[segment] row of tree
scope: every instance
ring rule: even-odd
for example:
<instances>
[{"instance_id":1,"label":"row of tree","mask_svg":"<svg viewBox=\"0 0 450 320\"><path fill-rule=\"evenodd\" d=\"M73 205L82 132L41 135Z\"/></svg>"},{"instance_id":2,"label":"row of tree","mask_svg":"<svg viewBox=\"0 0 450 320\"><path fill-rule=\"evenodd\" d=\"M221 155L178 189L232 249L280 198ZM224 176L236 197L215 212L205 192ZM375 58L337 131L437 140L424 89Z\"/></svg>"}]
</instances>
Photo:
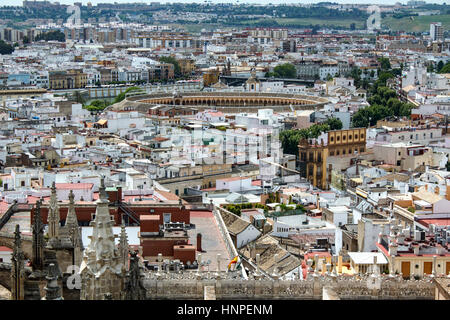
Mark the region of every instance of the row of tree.
<instances>
[{"instance_id":1,"label":"row of tree","mask_svg":"<svg viewBox=\"0 0 450 320\"><path fill-rule=\"evenodd\" d=\"M352 117L352 127L366 127L375 125L380 120L390 117L401 117L410 116L412 110L415 106L409 103L405 103L399 100L396 91L386 86L387 80L401 74L403 66L397 69L392 69L389 59L384 57L379 59L380 64L380 68L378 71L378 78L368 89L369 98L367 100L370 105L364 108L359 109Z\"/></svg>"},{"instance_id":2,"label":"row of tree","mask_svg":"<svg viewBox=\"0 0 450 320\"><path fill-rule=\"evenodd\" d=\"M39 41L43 40L46 41L52 41L65 42L65 34L58 30L54 30L56 31L51 31L42 33L38 35L35 37L35 41Z\"/></svg>"}]
</instances>

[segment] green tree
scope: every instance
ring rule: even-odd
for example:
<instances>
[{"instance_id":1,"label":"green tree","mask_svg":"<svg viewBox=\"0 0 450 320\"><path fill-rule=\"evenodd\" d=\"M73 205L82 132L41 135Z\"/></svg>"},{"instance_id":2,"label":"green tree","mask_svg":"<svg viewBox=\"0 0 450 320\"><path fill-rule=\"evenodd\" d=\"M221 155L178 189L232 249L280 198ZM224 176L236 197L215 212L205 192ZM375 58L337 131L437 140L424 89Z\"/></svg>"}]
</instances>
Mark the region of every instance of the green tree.
<instances>
[{"instance_id":1,"label":"green tree","mask_svg":"<svg viewBox=\"0 0 450 320\"><path fill-rule=\"evenodd\" d=\"M62 32L58 30L56 30L54 31L44 32L40 34L35 37L35 41L42 41L40 40L48 41L52 41L65 42L65 34Z\"/></svg>"},{"instance_id":2,"label":"green tree","mask_svg":"<svg viewBox=\"0 0 450 320\"><path fill-rule=\"evenodd\" d=\"M161 57L160 58L160 62L172 64L174 65L174 71L175 77L177 77L181 76L181 69L179 63L174 57L168 56L163 56Z\"/></svg>"},{"instance_id":3,"label":"green tree","mask_svg":"<svg viewBox=\"0 0 450 320\"><path fill-rule=\"evenodd\" d=\"M443 74L448 73L450 73L450 62L448 62L440 69L439 73Z\"/></svg>"},{"instance_id":4,"label":"green tree","mask_svg":"<svg viewBox=\"0 0 450 320\"><path fill-rule=\"evenodd\" d=\"M3 55L11 54L15 50L14 47L6 43L5 41L1 40L0 41L0 54Z\"/></svg>"},{"instance_id":5,"label":"green tree","mask_svg":"<svg viewBox=\"0 0 450 320\"><path fill-rule=\"evenodd\" d=\"M341 120L336 118L330 118L324 123L327 124L329 126L330 130L341 130L343 126L343 125Z\"/></svg>"},{"instance_id":6,"label":"green tree","mask_svg":"<svg viewBox=\"0 0 450 320\"><path fill-rule=\"evenodd\" d=\"M118 95L115 99L113 103L118 103L124 100L126 96L126 94L131 92L134 91L138 91L141 89L138 87L131 87L129 88L128 88L123 92Z\"/></svg>"},{"instance_id":7,"label":"green tree","mask_svg":"<svg viewBox=\"0 0 450 320\"><path fill-rule=\"evenodd\" d=\"M289 63L285 63L277 66L274 68L273 75L278 78L296 78L297 73L296 70L295 66Z\"/></svg>"},{"instance_id":8,"label":"green tree","mask_svg":"<svg viewBox=\"0 0 450 320\"><path fill-rule=\"evenodd\" d=\"M338 130L342 128L342 124L341 120L334 118L330 118L323 123L313 125L308 128L297 130L293 129L289 130L285 130L280 133L280 138L282 145L284 153L298 155L298 145L301 139L308 139L317 138L324 132L332 130Z\"/></svg>"},{"instance_id":9,"label":"green tree","mask_svg":"<svg viewBox=\"0 0 450 320\"><path fill-rule=\"evenodd\" d=\"M83 107L86 109L90 111L103 111L106 107L110 105L106 100L94 100L88 105Z\"/></svg>"},{"instance_id":10,"label":"green tree","mask_svg":"<svg viewBox=\"0 0 450 320\"><path fill-rule=\"evenodd\" d=\"M382 57L377 60L380 62L380 66L382 70L390 70L391 68L391 66L389 58Z\"/></svg>"},{"instance_id":11,"label":"green tree","mask_svg":"<svg viewBox=\"0 0 450 320\"><path fill-rule=\"evenodd\" d=\"M440 60L437 65L436 71L439 73L442 69L444 65L443 61L441 60Z\"/></svg>"}]
</instances>

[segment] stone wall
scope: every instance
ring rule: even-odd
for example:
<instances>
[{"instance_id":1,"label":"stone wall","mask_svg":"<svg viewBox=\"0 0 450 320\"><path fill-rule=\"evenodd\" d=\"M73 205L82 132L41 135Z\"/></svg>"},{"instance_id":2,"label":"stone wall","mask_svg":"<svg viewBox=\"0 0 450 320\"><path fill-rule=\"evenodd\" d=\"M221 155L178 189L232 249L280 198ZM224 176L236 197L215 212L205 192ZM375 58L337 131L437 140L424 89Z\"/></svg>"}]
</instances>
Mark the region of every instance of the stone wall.
<instances>
[{"instance_id":1,"label":"stone wall","mask_svg":"<svg viewBox=\"0 0 450 320\"><path fill-rule=\"evenodd\" d=\"M253 300L257 299L268 300L322 300L323 288L329 288L334 291L341 300L409 300L413 299L420 300L434 300L434 285L431 279L417 280L405 280L395 277L382 276L379 288L374 288L368 285L369 277L360 278L336 277L325 276L313 278L308 280L267 280L219 279L188 279L184 280L178 279L159 279L147 277L144 281L144 285L147 290L147 299L161 300L170 299L203 300L205 287L214 287L216 300L233 300L238 299Z\"/></svg>"}]
</instances>

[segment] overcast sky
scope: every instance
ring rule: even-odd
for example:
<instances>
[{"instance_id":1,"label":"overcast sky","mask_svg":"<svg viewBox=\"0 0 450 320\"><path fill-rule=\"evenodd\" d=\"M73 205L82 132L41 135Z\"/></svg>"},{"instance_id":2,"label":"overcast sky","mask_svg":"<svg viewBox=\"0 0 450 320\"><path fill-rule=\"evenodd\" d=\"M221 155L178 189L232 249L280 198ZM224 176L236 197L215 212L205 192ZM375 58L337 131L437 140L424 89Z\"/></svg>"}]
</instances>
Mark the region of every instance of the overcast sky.
<instances>
[{"instance_id":1,"label":"overcast sky","mask_svg":"<svg viewBox=\"0 0 450 320\"><path fill-rule=\"evenodd\" d=\"M191 2L204 3L205 0L196 1L190 0L164 1L166 0L148 0L144 1L140 0L132 1L134 0L82 0L77 1L71 0L58 0L62 4L72 4L75 2L80 2L85 5L89 2L94 4L99 3L131 3L136 2L145 3L156 2L165 3L178 2L193 3ZM212 3L270 3L274 4L287 3L313 3L322 2L325 0L308 0L304 1L292 0L237 0L232 1L216 0L211 0ZM345 3L378 4L393 4L397 1L387 0L329 0L329 2ZM21 6L23 2L22 0L0 0L0 5L10 5ZM450 0L434 0L425 2L432 3L436 3L441 4L445 3L450 2ZM408 2L406 1L398 1L399 2L405 4ZM52 2L56 2L56 0L49 0Z\"/></svg>"}]
</instances>

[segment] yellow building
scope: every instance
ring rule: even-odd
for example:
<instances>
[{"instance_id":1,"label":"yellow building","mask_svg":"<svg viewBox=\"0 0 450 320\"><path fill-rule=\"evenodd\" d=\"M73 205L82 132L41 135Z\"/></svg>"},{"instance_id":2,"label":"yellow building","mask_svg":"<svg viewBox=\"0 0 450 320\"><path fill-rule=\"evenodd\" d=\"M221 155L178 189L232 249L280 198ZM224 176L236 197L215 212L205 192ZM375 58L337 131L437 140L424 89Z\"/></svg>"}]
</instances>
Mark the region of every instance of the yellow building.
<instances>
[{"instance_id":1,"label":"yellow building","mask_svg":"<svg viewBox=\"0 0 450 320\"><path fill-rule=\"evenodd\" d=\"M74 70L60 71L53 71L49 72L49 89L75 89L82 88L86 87L87 83L87 75L80 70L72 69Z\"/></svg>"},{"instance_id":2,"label":"yellow building","mask_svg":"<svg viewBox=\"0 0 450 320\"><path fill-rule=\"evenodd\" d=\"M315 144L311 144L306 140L300 141L299 148L300 168L301 176L307 178L312 185L323 190L327 190L332 181L332 177L331 170L327 173L328 166L327 161L329 157L336 156L354 155L365 152L366 142L366 128L357 128L355 129L329 131L327 134L327 143Z\"/></svg>"},{"instance_id":3,"label":"yellow building","mask_svg":"<svg viewBox=\"0 0 450 320\"><path fill-rule=\"evenodd\" d=\"M179 59L178 61L180 68L180 70L181 74L186 75L191 75L194 70L195 72L196 67L193 59L186 58L184 59Z\"/></svg>"},{"instance_id":4,"label":"yellow building","mask_svg":"<svg viewBox=\"0 0 450 320\"><path fill-rule=\"evenodd\" d=\"M329 131L327 144L329 152L329 156L340 156L348 154L357 154L365 152L366 142L366 128L354 128L356 129L341 130Z\"/></svg>"},{"instance_id":5,"label":"yellow building","mask_svg":"<svg viewBox=\"0 0 450 320\"><path fill-rule=\"evenodd\" d=\"M328 154L328 148L322 143L321 145L317 144L311 144L305 139L300 141L299 147L300 167L300 172L302 177L306 177L309 182L314 186L321 189L328 189L327 173L326 166Z\"/></svg>"},{"instance_id":6,"label":"yellow building","mask_svg":"<svg viewBox=\"0 0 450 320\"><path fill-rule=\"evenodd\" d=\"M217 69L212 69L214 70L209 70L203 74L203 78L204 86L206 86L207 87L216 83L219 81L219 70Z\"/></svg>"}]
</instances>

